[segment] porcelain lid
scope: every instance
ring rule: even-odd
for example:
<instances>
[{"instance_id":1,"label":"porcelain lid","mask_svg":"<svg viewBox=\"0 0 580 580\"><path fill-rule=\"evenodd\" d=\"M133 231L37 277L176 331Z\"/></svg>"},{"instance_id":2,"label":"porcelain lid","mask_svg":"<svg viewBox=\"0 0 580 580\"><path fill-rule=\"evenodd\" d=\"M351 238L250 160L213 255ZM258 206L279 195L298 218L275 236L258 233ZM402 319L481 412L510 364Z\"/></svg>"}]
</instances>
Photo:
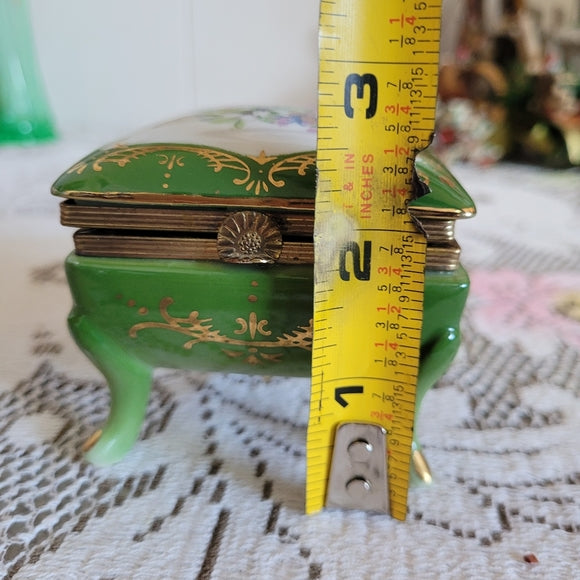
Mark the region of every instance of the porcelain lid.
<instances>
[{"instance_id":1,"label":"porcelain lid","mask_svg":"<svg viewBox=\"0 0 580 580\"><path fill-rule=\"evenodd\" d=\"M313 211L316 177L316 120L314 115L285 109L238 109L209 110L166 123L135 134L117 143L98 149L77 163L56 180L52 188L52 194L68 199L93 204L127 204L136 206L197 207L241 206ZM439 219L470 217L474 212L472 200L444 166L429 154L421 153L417 160L417 170L422 180L428 185L430 193L412 201L413 215L428 210L430 216Z\"/></svg>"}]
</instances>

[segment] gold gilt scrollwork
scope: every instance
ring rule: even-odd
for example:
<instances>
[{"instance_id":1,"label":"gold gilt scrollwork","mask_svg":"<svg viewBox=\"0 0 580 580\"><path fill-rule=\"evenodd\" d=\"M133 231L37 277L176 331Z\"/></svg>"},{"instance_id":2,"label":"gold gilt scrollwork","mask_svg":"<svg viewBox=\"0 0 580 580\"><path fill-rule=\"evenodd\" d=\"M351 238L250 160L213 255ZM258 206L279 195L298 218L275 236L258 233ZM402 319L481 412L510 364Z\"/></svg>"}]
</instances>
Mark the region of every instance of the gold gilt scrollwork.
<instances>
[{"instance_id":1,"label":"gold gilt scrollwork","mask_svg":"<svg viewBox=\"0 0 580 580\"><path fill-rule=\"evenodd\" d=\"M281 179L276 179L277 174L284 171L296 171L300 176L304 176L308 167L315 163L315 153L306 153L297 155L289 157L283 158L274 164L271 168L268 177L271 183L276 187L281 187L285 185L285 181Z\"/></svg>"},{"instance_id":2,"label":"gold gilt scrollwork","mask_svg":"<svg viewBox=\"0 0 580 580\"><path fill-rule=\"evenodd\" d=\"M190 338L182 346L186 349L191 349L198 343L216 343L229 346L246 347L243 351L223 348L223 352L231 358L246 357L245 362L252 364L260 364L264 361L280 362L283 353L268 352L269 349L276 349L297 348L310 351L312 347L312 319L307 326L299 326L289 333L285 333L272 340L256 340L257 337L271 337L271 331L267 330L268 320L259 318L255 312L251 312L247 318L239 317L234 320L240 327L232 332L240 337L249 333L249 339L231 337L221 333L220 329L212 329L212 318L200 318L198 311L192 311L186 318L174 317L167 310L173 303L172 297L165 297L160 301L159 310L164 322L146 321L133 325L129 331L129 336L136 338L139 332L148 329L162 329L180 333Z\"/></svg>"},{"instance_id":3,"label":"gold gilt scrollwork","mask_svg":"<svg viewBox=\"0 0 580 580\"><path fill-rule=\"evenodd\" d=\"M217 173L227 169L240 173L239 177L233 178L232 182L236 185L242 187L248 192L253 191L255 195L259 195L263 192L269 193L271 187L280 188L285 185L285 181L281 175L286 172L293 172L303 176L307 168L315 164L316 152L309 152L288 156L268 156L263 150L258 156L244 156L217 149L184 144L173 145L161 144L152 145L119 145L104 152L92 161L86 159L73 166L67 173L82 174L90 165L93 171L98 172L102 171L104 164L111 163L123 168L134 161L152 155L157 155L159 164L174 165L181 167L185 165L184 156L176 156L177 152L192 153L208 161L208 165Z\"/></svg>"},{"instance_id":4,"label":"gold gilt scrollwork","mask_svg":"<svg viewBox=\"0 0 580 580\"><path fill-rule=\"evenodd\" d=\"M82 174L91 164L93 171L98 172L102 171L102 163L113 163L120 167L124 167L132 161L143 157L149 153L150 146L127 146L117 145L103 153L90 163L90 159L84 159L73 166L66 172L69 174L73 173Z\"/></svg>"},{"instance_id":5,"label":"gold gilt scrollwork","mask_svg":"<svg viewBox=\"0 0 580 580\"><path fill-rule=\"evenodd\" d=\"M270 336L272 332L265 329L268 323L267 319L258 321L257 316L255 312L251 312L247 321L242 318L237 318L236 323L240 324L240 329L234 331L234 334L241 335L245 334L249 332L251 339L254 340L257 331L261 336Z\"/></svg>"},{"instance_id":6,"label":"gold gilt scrollwork","mask_svg":"<svg viewBox=\"0 0 580 580\"><path fill-rule=\"evenodd\" d=\"M159 165L166 165L168 170L172 170L175 166L182 167L184 166L183 156L177 155L176 154L170 156L166 154L159 154Z\"/></svg>"}]
</instances>

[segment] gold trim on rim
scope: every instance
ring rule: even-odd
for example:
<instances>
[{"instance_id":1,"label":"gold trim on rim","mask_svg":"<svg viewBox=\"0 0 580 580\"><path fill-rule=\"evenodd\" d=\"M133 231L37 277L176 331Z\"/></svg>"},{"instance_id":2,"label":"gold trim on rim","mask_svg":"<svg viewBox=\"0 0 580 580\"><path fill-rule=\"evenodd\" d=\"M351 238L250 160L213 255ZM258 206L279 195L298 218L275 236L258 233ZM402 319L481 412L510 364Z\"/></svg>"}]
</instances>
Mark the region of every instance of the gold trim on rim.
<instances>
[{"instance_id":1,"label":"gold trim on rim","mask_svg":"<svg viewBox=\"0 0 580 580\"><path fill-rule=\"evenodd\" d=\"M180 194L161 194L149 192L103 192L99 193L86 191L73 191L68 191L65 198L78 201L104 204L110 202L121 205L130 205L149 206L153 205L164 206L217 208L227 206L246 207L254 209L257 205L261 208L308 212L313 212L313 200L304 198L284 198L262 197L257 204L256 198L226 197L219 198L211 196Z\"/></svg>"},{"instance_id":2,"label":"gold trim on rim","mask_svg":"<svg viewBox=\"0 0 580 580\"><path fill-rule=\"evenodd\" d=\"M98 257L173 259L212 261L220 262L215 238L204 238L181 236L172 236L154 235L146 236L114 231L98 230L79 230L74 235L76 252L80 255ZM277 262L281 264L314 264L314 250L312 242L295 242L291 241L284 243Z\"/></svg>"},{"instance_id":3,"label":"gold trim on rim","mask_svg":"<svg viewBox=\"0 0 580 580\"><path fill-rule=\"evenodd\" d=\"M146 236L123 231L81 229L74 233L75 248L78 255L101 257L168 259L212 261L220 262L215 238L205 238L177 235L157 235L153 234ZM460 246L453 240L445 244L427 245L426 262L426 269L432 271L454 271L459 266ZM314 247L312 241L285 241L276 263L314 265Z\"/></svg>"},{"instance_id":4,"label":"gold trim on rim","mask_svg":"<svg viewBox=\"0 0 580 580\"><path fill-rule=\"evenodd\" d=\"M108 205L82 205L69 200L60 204L61 225L80 228L95 228L164 231L181 231L207 233L216 233L225 216L224 209L172 208L118 206ZM314 222L314 214L297 214L275 211L270 213L278 222L283 235L312 237ZM234 211L239 209L235 203L226 209Z\"/></svg>"}]
</instances>

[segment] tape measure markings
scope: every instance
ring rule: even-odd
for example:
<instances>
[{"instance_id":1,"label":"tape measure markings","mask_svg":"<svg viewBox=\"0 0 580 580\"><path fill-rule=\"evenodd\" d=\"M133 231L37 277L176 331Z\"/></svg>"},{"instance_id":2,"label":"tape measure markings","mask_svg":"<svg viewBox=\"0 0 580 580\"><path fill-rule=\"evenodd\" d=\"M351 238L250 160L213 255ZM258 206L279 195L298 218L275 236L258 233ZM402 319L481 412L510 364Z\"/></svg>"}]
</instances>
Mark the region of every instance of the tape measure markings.
<instances>
[{"instance_id":1,"label":"tape measure markings","mask_svg":"<svg viewBox=\"0 0 580 580\"><path fill-rule=\"evenodd\" d=\"M432 25L440 16L441 3L396 1L362 0L355 5L347 0L324 2L332 12L321 9L320 32L318 167L319 175L316 204L315 245L315 298L312 391L307 447L307 513L323 507L335 429L340 421L378 422L387 431L390 507L393 517L405 518L409 462L414 416L414 391L417 377L421 329L425 242L407 213L406 205L412 193L412 175L415 152L427 146L433 129L438 65L438 29ZM370 127L363 119L373 119Z\"/></svg>"}]
</instances>

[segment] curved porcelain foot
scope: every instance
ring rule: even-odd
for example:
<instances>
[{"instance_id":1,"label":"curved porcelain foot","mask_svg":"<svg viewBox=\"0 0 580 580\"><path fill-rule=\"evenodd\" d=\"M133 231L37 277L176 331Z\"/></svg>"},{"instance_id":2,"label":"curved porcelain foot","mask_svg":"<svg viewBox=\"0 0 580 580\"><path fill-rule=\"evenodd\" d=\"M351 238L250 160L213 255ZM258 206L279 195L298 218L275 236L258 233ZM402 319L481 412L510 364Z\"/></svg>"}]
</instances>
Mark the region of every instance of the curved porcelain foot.
<instances>
[{"instance_id":1,"label":"curved porcelain foot","mask_svg":"<svg viewBox=\"0 0 580 580\"><path fill-rule=\"evenodd\" d=\"M87 460L96 465L107 465L120 460L133 446L139 435L147 407L152 381L152 369L120 348L106 335L99 331L86 317L71 315L69 325L74 338L85 353L106 378L111 394L111 406L109 416L105 426L88 440L83 447Z\"/></svg>"},{"instance_id":2,"label":"curved porcelain foot","mask_svg":"<svg viewBox=\"0 0 580 580\"><path fill-rule=\"evenodd\" d=\"M458 329L450 327L439 332L437 339L430 344L422 348L417 386L415 419L414 432L417 433L417 425L419 418L421 405L425 395L441 377L450 365L458 350L460 343L460 335ZM414 479L426 484L431 484L433 480L430 468L426 459L422 452L419 442L414 440L412 444L412 470Z\"/></svg>"}]
</instances>

